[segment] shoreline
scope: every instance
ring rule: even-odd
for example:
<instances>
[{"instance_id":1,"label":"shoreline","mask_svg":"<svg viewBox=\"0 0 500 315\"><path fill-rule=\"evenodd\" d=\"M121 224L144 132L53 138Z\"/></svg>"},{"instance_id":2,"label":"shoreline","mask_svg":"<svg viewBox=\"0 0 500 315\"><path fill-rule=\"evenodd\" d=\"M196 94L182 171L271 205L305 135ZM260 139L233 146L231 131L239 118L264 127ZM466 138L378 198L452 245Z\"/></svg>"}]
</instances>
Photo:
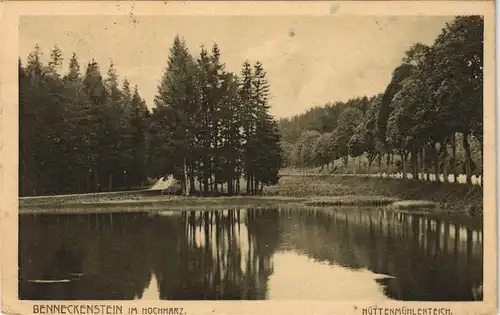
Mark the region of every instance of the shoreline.
<instances>
[{"instance_id":1,"label":"shoreline","mask_svg":"<svg viewBox=\"0 0 500 315\"><path fill-rule=\"evenodd\" d=\"M166 211L186 211L232 209L241 208L282 208L305 209L327 209L334 210L354 208L365 208L381 209L404 212L435 214L451 214L463 216L463 214L440 208L437 203L421 200L404 200L382 196L345 196L331 197L325 196L312 198L269 196L237 196L233 197L178 197L150 198L142 200L126 199L95 202L79 202L34 204L19 206L19 214L94 214L117 213L147 212L154 213Z\"/></svg>"},{"instance_id":2,"label":"shoreline","mask_svg":"<svg viewBox=\"0 0 500 315\"><path fill-rule=\"evenodd\" d=\"M191 210L217 208L225 208L229 209L233 208L262 207L280 207L284 206L293 207L320 207L324 208L330 206L387 206L400 201L399 199L375 196L315 197L311 198L297 197L265 196L245 196L223 197L200 197L164 196L159 198L152 197L141 199L106 200L85 202L37 203L19 206L20 213L39 212L49 212L53 213L70 212L81 210L85 212L96 212L141 211L148 210L152 211L159 210Z\"/></svg>"},{"instance_id":3,"label":"shoreline","mask_svg":"<svg viewBox=\"0 0 500 315\"><path fill-rule=\"evenodd\" d=\"M329 211L352 211L356 210L371 211L378 211L382 210L399 213L406 213L441 219L446 218L454 221L481 227L483 223L483 217L470 215L459 212L441 208L436 203L429 206L428 202L420 200L411 200L367 199L374 196L363 196L366 198L360 203L360 199L330 198L295 198L253 197L249 198L243 197L227 197L217 202L215 197L197 198L205 199L203 203L186 202L189 198L177 198L177 200L147 200L143 201L131 200L111 201L98 203L94 202L71 203L54 205L54 204L33 205L26 207L19 208L19 216L28 215L102 215L142 213L153 216L172 215L193 211L210 211L244 209L284 209L298 211L324 210ZM402 207L398 204L407 204Z\"/></svg>"},{"instance_id":4,"label":"shoreline","mask_svg":"<svg viewBox=\"0 0 500 315\"><path fill-rule=\"evenodd\" d=\"M190 210L270 207L319 207L323 208L340 207L384 207L395 210L426 212L436 212L470 216L482 216L482 188L451 184L447 185L407 180L394 181L385 179L347 176L326 177L285 176L278 185L266 187L262 196L228 196L212 197L188 196L160 195L160 191L150 190L142 190L123 192L97 193L51 196L25 197L19 199L19 214L30 213L117 212L175 210Z\"/></svg>"}]
</instances>

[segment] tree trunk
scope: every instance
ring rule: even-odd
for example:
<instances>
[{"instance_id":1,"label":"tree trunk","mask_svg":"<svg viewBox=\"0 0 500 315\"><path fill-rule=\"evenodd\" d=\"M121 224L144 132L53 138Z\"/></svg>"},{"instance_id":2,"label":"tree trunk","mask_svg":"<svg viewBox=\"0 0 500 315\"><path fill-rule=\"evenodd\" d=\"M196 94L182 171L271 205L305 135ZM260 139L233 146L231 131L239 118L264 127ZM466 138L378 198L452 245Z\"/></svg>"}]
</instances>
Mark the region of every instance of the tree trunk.
<instances>
[{"instance_id":1,"label":"tree trunk","mask_svg":"<svg viewBox=\"0 0 500 315\"><path fill-rule=\"evenodd\" d=\"M426 153L425 147L425 145L421 150L420 156L421 156L422 175L423 180L428 180L428 174L426 164L426 156L425 151Z\"/></svg>"},{"instance_id":2,"label":"tree trunk","mask_svg":"<svg viewBox=\"0 0 500 315\"><path fill-rule=\"evenodd\" d=\"M187 160L188 159L184 158L183 163L183 172L182 176L183 188L183 192L185 196L189 196L189 190L187 186L188 179L187 168Z\"/></svg>"},{"instance_id":3,"label":"tree trunk","mask_svg":"<svg viewBox=\"0 0 500 315\"><path fill-rule=\"evenodd\" d=\"M355 177L357 174L356 158L353 158L353 164L352 162L353 168L353 173ZM359 162L359 158L358 156L358 160Z\"/></svg>"},{"instance_id":4,"label":"tree trunk","mask_svg":"<svg viewBox=\"0 0 500 315\"><path fill-rule=\"evenodd\" d=\"M186 182L184 180L184 175L182 175L181 178L180 182L181 184L181 194L184 195L185 195L186 189Z\"/></svg>"},{"instance_id":5,"label":"tree trunk","mask_svg":"<svg viewBox=\"0 0 500 315\"><path fill-rule=\"evenodd\" d=\"M401 169L403 178L406 178L405 169L406 156L404 152L404 150L400 150L401 160Z\"/></svg>"},{"instance_id":6,"label":"tree trunk","mask_svg":"<svg viewBox=\"0 0 500 315\"><path fill-rule=\"evenodd\" d=\"M480 148L481 170L480 174L481 178L481 181L479 183L482 185L484 179L483 176L484 165L483 154L483 144L481 141Z\"/></svg>"},{"instance_id":7,"label":"tree trunk","mask_svg":"<svg viewBox=\"0 0 500 315\"><path fill-rule=\"evenodd\" d=\"M434 156L434 170L436 178L436 181L440 182L439 177L439 158L438 151L436 147L437 143L435 143L433 144Z\"/></svg>"},{"instance_id":8,"label":"tree trunk","mask_svg":"<svg viewBox=\"0 0 500 315\"><path fill-rule=\"evenodd\" d=\"M112 183L113 175L111 172L109 175L109 182L108 191L110 191L111 193L112 189Z\"/></svg>"},{"instance_id":9,"label":"tree trunk","mask_svg":"<svg viewBox=\"0 0 500 315\"><path fill-rule=\"evenodd\" d=\"M456 135L454 131L452 134L451 142L452 146L452 160L451 158L452 164L452 169L451 169L453 176L453 180L455 184L457 181L457 177L456 164L457 166L456 159Z\"/></svg>"},{"instance_id":10,"label":"tree trunk","mask_svg":"<svg viewBox=\"0 0 500 315\"><path fill-rule=\"evenodd\" d=\"M406 167L408 160L408 155L406 151L407 150L403 150L402 162L403 172L403 178L407 179L407 172Z\"/></svg>"},{"instance_id":11,"label":"tree trunk","mask_svg":"<svg viewBox=\"0 0 500 315\"><path fill-rule=\"evenodd\" d=\"M218 185L218 179L216 173L214 173L213 180L213 182L214 192L217 193L219 192Z\"/></svg>"},{"instance_id":12,"label":"tree trunk","mask_svg":"<svg viewBox=\"0 0 500 315\"><path fill-rule=\"evenodd\" d=\"M94 167L94 173L93 171L94 179L94 190L97 191L99 190L99 185L100 181L99 183L98 171L97 167L98 166Z\"/></svg>"},{"instance_id":13,"label":"tree trunk","mask_svg":"<svg viewBox=\"0 0 500 315\"><path fill-rule=\"evenodd\" d=\"M419 150L417 149L415 149L415 179L418 180L419 180L420 167L419 160Z\"/></svg>"},{"instance_id":14,"label":"tree trunk","mask_svg":"<svg viewBox=\"0 0 500 315\"><path fill-rule=\"evenodd\" d=\"M129 186L128 175L128 173L125 173L124 175L124 179L126 188L130 187Z\"/></svg>"},{"instance_id":15,"label":"tree trunk","mask_svg":"<svg viewBox=\"0 0 500 315\"><path fill-rule=\"evenodd\" d=\"M386 156L386 166L389 167L390 165L390 153L387 153Z\"/></svg>"},{"instance_id":16,"label":"tree trunk","mask_svg":"<svg viewBox=\"0 0 500 315\"><path fill-rule=\"evenodd\" d=\"M192 164L190 164L189 171L190 190L192 192L194 192L196 190L195 183L194 168Z\"/></svg>"},{"instance_id":17,"label":"tree trunk","mask_svg":"<svg viewBox=\"0 0 500 315\"><path fill-rule=\"evenodd\" d=\"M344 173L346 173L347 169L348 160L348 156L344 156L343 158L342 156L342 161L344 165Z\"/></svg>"},{"instance_id":18,"label":"tree trunk","mask_svg":"<svg viewBox=\"0 0 500 315\"><path fill-rule=\"evenodd\" d=\"M204 158L203 165L203 190L204 194L207 194L209 191L209 168L208 157L205 156Z\"/></svg>"},{"instance_id":19,"label":"tree trunk","mask_svg":"<svg viewBox=\"0 0 500 315\"><path fill-rule=\"evenodd\" d=\"M465 166L466 178L466 182L467 184L471 184L471 156L470 145L468 141L468 133L464 133L463 136L463 145L465 153Z\"/></svg>"},{"instance_id":20,"label":"tree trunk","mask_svg":"<svg viewBox=\"0 0 500 315\"><path fill-rule=\"evenodd\" d=\"M448 183L448 158L447 143L448 143L447 139L445 139L443 145L443 181L444 183Z\"/></svg>"},{"instance_id":21,"label":"tree trunk","mask_svg":"<svg viewBox=\"0 0 500 315\"><path fill-rule=\"evenodd\" d=\"M90 185L91 175L88 171L88 173L86 173L86 191L87 193L90 192L90 188L91 190Z\"/></svg>"},{"instance_id":22,"label":"tree trunk","mask_svg":"<svg viewBox=\"0 0 500 315\"><path fill-rule=\"evenodd\" d=\"M416 156L415 151L416 151L415 149L411 149L410 153L411 155L411 170L412 178L415 179L416 171L417 171L416 167L417 169L415 154Z\"/></svg>"},{"instance_id":23,"label":"tree trunk","mask_svg":"<svg viewBox=\"0 0 500 315\"><path fill-rule=\"evenodd\" d=\"M250 194L252 194L253 196L254 190L254 175L252 174L250 178Z\"/></svg>"}]
</instances>

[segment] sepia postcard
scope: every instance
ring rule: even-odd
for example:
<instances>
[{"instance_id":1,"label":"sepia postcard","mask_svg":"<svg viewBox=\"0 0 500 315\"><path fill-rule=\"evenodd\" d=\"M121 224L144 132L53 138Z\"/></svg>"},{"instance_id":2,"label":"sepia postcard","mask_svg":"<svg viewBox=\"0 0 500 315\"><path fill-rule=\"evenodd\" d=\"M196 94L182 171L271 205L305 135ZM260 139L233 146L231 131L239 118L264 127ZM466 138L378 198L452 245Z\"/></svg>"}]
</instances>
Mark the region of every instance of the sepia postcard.
<instances>
[{"instance_id":1,"label":"sepia postcard","mask_svg":"<svg viewBox=\"0 0 500 315\"><path fill-rule=\"evenodd\" d=\"M212 314L497 315L497 248L495 108L495 14L493 1L131 1L8 1L0 4L1 203L1 314L176 315Z\"/></svg>"}]
</instances>

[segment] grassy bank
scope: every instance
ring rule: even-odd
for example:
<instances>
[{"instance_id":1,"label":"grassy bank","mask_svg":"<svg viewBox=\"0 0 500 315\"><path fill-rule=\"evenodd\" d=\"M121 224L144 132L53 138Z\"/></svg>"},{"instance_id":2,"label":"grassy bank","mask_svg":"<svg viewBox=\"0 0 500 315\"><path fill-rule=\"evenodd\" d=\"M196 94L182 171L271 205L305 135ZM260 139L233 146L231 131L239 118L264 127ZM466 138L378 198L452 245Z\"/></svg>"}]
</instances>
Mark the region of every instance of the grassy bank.
<instances>
[{"instance_id":1,"label":"grassy bank","mask_svg":"<svg viewBox=\"0 0 500 315\"><path fill-rule=\"evenodd\" d=\"M482 214L482 188L477 186L446 184L408 180L402 180L333 175L326 176L283 176L278 185L265 188L262 196L212 197L201 197L163 196L157 191L142 191L114 194L95 194L52 197L24 198L20 200L20 212L54 212L63 211L69 207L78 208L84 211L100 212L107 211L136 211L170 209L242 208L253 207L266 207L283 205L294 206L388 206L398 201L409 200L415 200L415 202L398 203L398 207L406 205L412 209L416 206L423 205L428 209L472 215ZM423 201L430 201L435 203L435 207L427 207Z\"/></svg>"},{"instance_id":2,"label":"grassy bank","mask_svg":"<svg viewBox=\"0 0 500 315\"><path fill-rule=\"evenodd\" d=\"M437 203L440 209L452 212L471 212L475 214L482 213L483 191L482 187L459 184L447 184L404 179L395 179L373 178L362 176L344 176L326 175L322 176L283 176L278 185L265 188L265 195L272 196L298 196L302 197L321 196L344 196L348 195L367 196L383 196L395 198L402 200L422 200L431 201Z\"/></svg>"},{"instance_id":3,"label":"grassy bank","mask_svg":"<svg viewBox=\"0 0 500 315\"><path fill-rule=\"evenodd\" d=\"M285 204L292 206L300 206L309 199L307 198L281 197L267 197L263 196L253 197L249 196L221 197L194 197L172 196L156 196L146 195L140 196L136 194L129 196L124 195L96 198L89 196L85 199L76 199L78 200L59 198L56 200L48 198L40 202L33 202L24 200L20 201L20 213L29 213L48 212L52 213L65 212L70 208L72 212L85 213L114 212L160 211L163 210L185 210L233 208L245 208L268 207Z\"/></svg>"},{"instance_id":4,"label":"grassy bank","mask_svg":"<svg viewBox=\"0 0 500 315\"><path fill-rule=\"evenodd\" d=\"M102 196L88 196L84 198L48 198L36 200L26 199L20 200L20 213L62 213L68 211L82 213L117 212L151 211L172 210L224 209L241 208L285 207L306 207L343 206L381 206L390 205L398 199L381 196L349 196L297 197L275 196L245 196L223 197L205 197L161 196L141 195L134 194L129 196L124 195Z\"/></svg>"}]
</instances>

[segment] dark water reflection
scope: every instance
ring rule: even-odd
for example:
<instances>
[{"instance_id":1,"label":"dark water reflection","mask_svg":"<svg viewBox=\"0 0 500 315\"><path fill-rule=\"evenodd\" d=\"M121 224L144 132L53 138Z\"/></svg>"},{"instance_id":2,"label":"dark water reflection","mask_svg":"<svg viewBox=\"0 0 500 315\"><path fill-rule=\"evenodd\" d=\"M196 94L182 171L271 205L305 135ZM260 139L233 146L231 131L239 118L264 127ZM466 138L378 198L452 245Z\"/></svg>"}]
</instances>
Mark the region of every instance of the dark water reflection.
<instances>
[{"instance_id":1,"label":"dark water reflection","mask_svg":"<svg viewBox=\"0 0 500 315\"><path fill-rule=\"evenodd\" d=\"M473 300L482 299L481 287L483 278L482 227L480 223L443 217L396 213L373 209L317 210L278 210L243 209L218 211L166 212L156 214L136 213L53 215L20 215L20 248L19 295L21 299L59 299L63 300L86 299L171 299L175 300L224 299L310 299L343 300Z\"/></svg>"}]
</instances>

